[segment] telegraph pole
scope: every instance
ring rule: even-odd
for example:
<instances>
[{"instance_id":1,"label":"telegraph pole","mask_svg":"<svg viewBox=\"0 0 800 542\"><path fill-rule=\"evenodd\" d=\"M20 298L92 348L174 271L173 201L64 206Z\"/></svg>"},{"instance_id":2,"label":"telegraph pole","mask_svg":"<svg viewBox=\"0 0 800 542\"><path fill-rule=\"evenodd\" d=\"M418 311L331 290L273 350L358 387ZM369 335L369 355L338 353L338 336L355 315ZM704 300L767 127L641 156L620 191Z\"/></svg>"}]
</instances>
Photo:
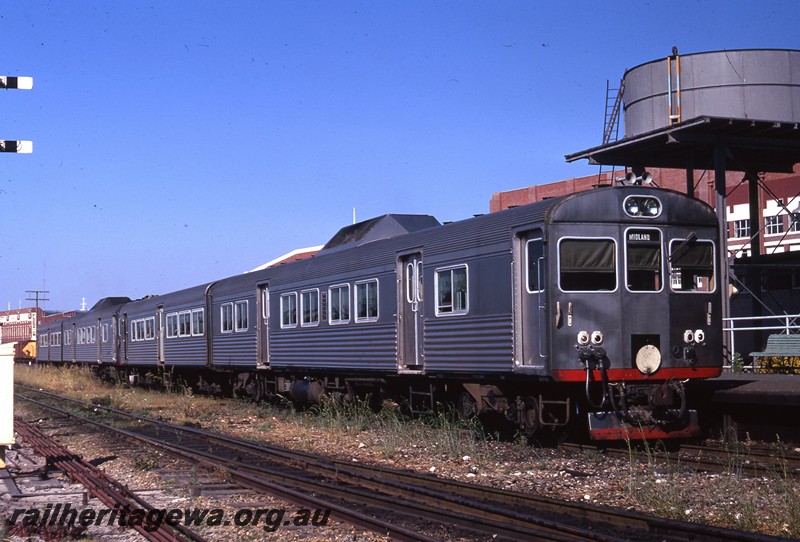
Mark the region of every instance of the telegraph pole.
<instances>
[{"instance_id":1,"label":"telegraph pole","mask_svg":"<svg viewBox=\"0 0 800 542\"><path fill-rule=\"evenodd\" d=\"M35 296L33 297L27 297L26 300L30 300L35 301L37 312L39 308L39 301L49 301L49 298L44 296L50 292L46 290L26 290L26 293Z\"/></svg>"},{"instance_id":2,"label":"telegraph pole","mask_svg":"<svg viewBox=\"0 0 800 542\"><path fill-rule=\"evenodd\" d=\"M25 299L35 301L35 317L34 315L35 329L38 336L39 301L49 301L49 298L45 297L50 291L44 290L26 290L26 294L31 294L33 297L30 296Z\"/></svg>"}]
</instances>

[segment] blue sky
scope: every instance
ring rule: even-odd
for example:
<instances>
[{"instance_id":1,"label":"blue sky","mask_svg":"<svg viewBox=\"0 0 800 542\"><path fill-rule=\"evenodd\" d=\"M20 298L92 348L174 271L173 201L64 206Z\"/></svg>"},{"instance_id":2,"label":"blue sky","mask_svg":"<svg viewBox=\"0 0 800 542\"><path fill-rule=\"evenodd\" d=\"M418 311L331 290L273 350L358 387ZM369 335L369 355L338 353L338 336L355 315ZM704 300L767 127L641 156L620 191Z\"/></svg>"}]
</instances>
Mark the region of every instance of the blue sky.
<instances>
[{"instance_id":1,"label":"blue sky","mask_svg":"<svg viewBox=\"0 0 800 542\"><path fill-rule=\"evenodd\" d=\"M566 164L564 155L598 145L602 135L606 79L619 80L626 69L668 55L674 44L682 53L741 48L800 48L800 1L602 1L315 2L166 0L113 2L5 1L0 9L0 75L34 76L34 90L0 90L0 139L33 139L33 155L0 154L0 203L4 234L0 243L0 309L28 305L25 290L49 289L48 309L71 310L109 296L163 293L246 271L295 248L321 244L352 219L354 206L359 220L390 212L432 214L443 222L486 212L492 192L596 173L587 163Z\"/></svg>"}]
</instances>

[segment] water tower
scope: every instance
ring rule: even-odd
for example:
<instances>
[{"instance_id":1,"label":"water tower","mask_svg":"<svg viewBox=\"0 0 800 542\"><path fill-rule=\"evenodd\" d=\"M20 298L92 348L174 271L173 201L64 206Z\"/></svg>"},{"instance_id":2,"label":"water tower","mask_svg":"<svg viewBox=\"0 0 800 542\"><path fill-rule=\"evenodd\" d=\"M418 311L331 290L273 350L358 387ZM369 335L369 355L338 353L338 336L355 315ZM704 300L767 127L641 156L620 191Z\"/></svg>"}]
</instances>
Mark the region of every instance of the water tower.
<instances>
[{"instance_id":1,"label":"water tower","mask_svg":"<svg viewBox=\"0 0 800 542\"><path fill-rule=\"evenodd\" d=\"M800 51L784 49L747 49L708 52L680 55L675 47L671 55L633 67L625 72L613 105L607 108L607 122L617 122L621 110L624 122L624 137L616 142L604 136L612 131L606 126L602 145L565 156L568 162L585 159L595 164L630 168L629 182L646 177L646 168L686 169L687 193L694 194L694 169L713 171L720 231L723 242L727 240L726 204L726 171L740 171L749 184L751 224L756 224L760 215L757 197L761 173L791 173L796 163L800 162ZM758 262L760 241L758 234L751 241L753 263ZM722 277L728 278L727 257L721 259ZM724 318L729 316L727 292L723 292ZM725 256L728 250L723 246L720 252Z\"/></svg>"}]
</instances>

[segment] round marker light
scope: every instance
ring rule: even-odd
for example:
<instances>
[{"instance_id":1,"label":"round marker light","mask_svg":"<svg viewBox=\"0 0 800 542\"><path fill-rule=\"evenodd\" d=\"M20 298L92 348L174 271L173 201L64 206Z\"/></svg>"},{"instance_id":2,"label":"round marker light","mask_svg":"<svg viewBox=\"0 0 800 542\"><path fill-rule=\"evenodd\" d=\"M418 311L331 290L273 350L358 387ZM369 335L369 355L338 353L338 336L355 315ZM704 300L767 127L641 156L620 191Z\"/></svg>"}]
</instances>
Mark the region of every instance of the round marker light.
<instances>
[{"instance_id":1,"label":"round marker light","mask_svg":"<svg viewBox=\"0 0 800 542\"><path fill-rule=\"evenodd\" d=\"M659 215L660 211L660 206L658 201L654 199L649 198L643 201L643 205L644 209L643 213L645 216L654 217Z\"/></svg>"},{"instance_id":2,"label":"round marker light","mask_svg":"<svg viewBox=\"0 0 800 542\"><path fill-rule=\"evenodd\" d=\"M700 329L699 329L694 332L694 338L697 343L703 343L705 339L704 331Z\"/></svg>"},{"instance_id":3,"label":"round marker light","mask_svg":"<svg viewBox=\"0 0 800 542\"><path fill-rule=\"evenodd\" d=\"M589 333L585 331L580 331L577 335L577 340L578 344L584 346L589 344L590 336L589 338Z\"/></svg>"},{"instance_id":4,"label":"round marker light","mask_svg":"<svg viewBox=\"0 0 800 542\"><path fill-rule=\"evenodd\" d=\"M593 345L599 345L603 343L604 337L603 333L600 331L593 331L591 337L591 341Z\"/></svg>"},{"instance_id":5,"label":"round marker light","mask_svg":"<svg viewBox=\"0 0 800 542\"><path fill-rule=\"evenodd\" d=\"M693 330L685 330L684 333L684 342L687 343L691 343L694 339L694 335L692 331Z\"/></svg>"},{"instance_id":6,"label":"round marker light","mask_svg":"<svg viewBox=\"0 0 800 542\"><path fill-rule=\"evenodd\" d=\"M633 197L630 197L625 200L624 205L625 211L628 215L633 216L638 216L640 213L640 203L638 199Z\"/></svg>"}]
</instances>

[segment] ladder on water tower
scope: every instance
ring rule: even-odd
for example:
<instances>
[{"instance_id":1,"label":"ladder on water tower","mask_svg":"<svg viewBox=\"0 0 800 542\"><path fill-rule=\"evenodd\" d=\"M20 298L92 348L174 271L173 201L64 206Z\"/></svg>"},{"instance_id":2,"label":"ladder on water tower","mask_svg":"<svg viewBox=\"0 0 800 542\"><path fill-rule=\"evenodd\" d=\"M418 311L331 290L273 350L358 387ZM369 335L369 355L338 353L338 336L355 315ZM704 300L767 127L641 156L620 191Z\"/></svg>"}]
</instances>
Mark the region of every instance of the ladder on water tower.
<instances>
[{"instance_id":1,"label":"ladder on water tower","mask_svg":"<svg viewBox=\"0 0 800 542\"><path fill-rule=\"evenodd\" d=\"M606 102L602 143L604 145L618 140L620 114L622 103L622 99L624 92L624 79L622 79L617 88L612 88L609 80L607 80L606 97ZM604 167L601 163L598 178L598 185L609 184L613 184L614 180L615 166L611 166L610 173L610 183L604 183L603 177L604 171Z\"/></svg>"}]
</instances>

